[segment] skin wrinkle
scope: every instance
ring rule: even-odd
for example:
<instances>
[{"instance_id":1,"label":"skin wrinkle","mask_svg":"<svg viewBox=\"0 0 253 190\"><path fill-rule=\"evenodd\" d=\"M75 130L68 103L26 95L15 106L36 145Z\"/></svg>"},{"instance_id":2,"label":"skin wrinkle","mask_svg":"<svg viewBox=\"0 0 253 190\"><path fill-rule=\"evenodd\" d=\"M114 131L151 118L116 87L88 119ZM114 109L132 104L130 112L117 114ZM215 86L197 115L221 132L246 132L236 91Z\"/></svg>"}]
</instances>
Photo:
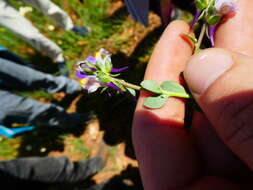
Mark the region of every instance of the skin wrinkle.
<instances>
[{"instance_id":1,"label":"skin wrinkle","mask_svg":"<svg viewBox=\"0 0 253 190\"><path fill-rule=\"evenodd\" d=\"M208 157L205 163L208 161L215 165L217 169L212 175L218 176L216 177L209 176L202 178L196 175L191 179L196 179L196 181L192 181L192 188L186 185L190 184L182 182L185 186L187 190L207 190L219 187L222 189L241 189L233 180L237 181L238 177L246 177L244 174L248 172L253 173L246 165L244 161L243 163L237 156L231 160L229 159L232 153L238 155L238 152L231 152L226 144L223 149L213 150L212 144L206 143L207 138L202 138L198 143L202 145L202 146L197 153L216 156L221 152L222 156L218 158L218 165L210 160L214 157ZM253 0L239 0L239 10L240 14L229 20L218 28L216 35L215 43L218 47L226 49L231 49L236 52L245 53L244 49L248 50L246 53L251 56L253 52L252 40L253 32L253 27L247 27L251 25L253 18L253 14L252 10L253 4ZM216 118L219 107L215 106L211 103L217 102L220 98L218 97L229 97L229 94L236 94L236 89L232 86L237 86L241 89L252 89L253 82L248 81L250 85L247 87L247 82L243 84L239 82L246 78L245 74L237 75L237 82L229 78L224 82L219 77L220 88L214 89L215 84L204 95L207 98L201 102L206 104L206 112L209 120L212 119L213 124L216 124ZM164 183L166 183L168 188L170 183L175 184L173 180L174 173L172 168L177 167L187 168L188 166L183 164L185 163L178 160L173 163L169 162L171 166L150 175L144 171L145 175L143 179L145 190L173 190L171 189L159 189L160 186L166 187L165 184L161 185L157 180L156 183L152 183L153 178L164 178ZM152 68L153 71L148 72L148 76L156 79L156 77L161 81L165 78L164 75L170 75L175 76L174 70L167 70L168 73L161 71L160 73L159 69ZM163 58L166 60L172 48L170 48L169 44L165 44L157 50L160 54L159 60L153 60L158 61L164 61ZM178 107L168 102L168 112L174 111L173 113L177 112L180 114ZM153 159L160 156L160 160L164 159L168 160L171 158L163 152L162 149L160 155L151 155ZM170 119L171 112L166 116L158 111L151 111L161 119L162 118ZM224 126L211 126L221 133L221 127L226 131L230 125L226 125ZM183 147L178 147L178 152L185 151L188 142L184 142L187 143L181 146ZM146 141L138 142L139 144L143 144L143 146L147 147L149 143L156 143L154 142L149 142L147 138ZM138 132L146 134L145 136L151 135L144 125L144 129ZM152 166L142 166L145 169L156 166L157 162L154 161ZM174 140L172 138L166 146L173 146ZM224 179L228 175L234 178L230 181ZM137 157L139 161L140 158L149 159L147 155L142 155L142 157ZM220 176L219 170L223 170L226 176ZM203 170L204 165L200 165L199 161L197 167ZM193 158L189 155L184 159L188 161ZM136 154L140 153L141 149L140 147L136 149ZM181 54L177 55L170 55L175 58L183 55ZM238 64L245 64L238 58ZM245 164L245 170L241 168L241 164ZM180 139L182 142L188 137L184 137ZM251 184L252 177L248 178L248 180ZM207 154L205 153L205 149L210 150ZM253 164L251 160L246 163L249 164ZM249 69L247 70L251 77L250 71L253 70ZM205 123L202 123L201 127L205 127ZM210 143L212 140L212 135L210 135ZM217 143L217 148L222 143ZM182 53L185 53L182 46ZM152 55L156 58L159 55ZM176 137L177 133L174 138L181 138L178 136ZM247 20L249 21L243 21L239 19ZM177 188L176 190L182 189L184 188ZM167 54L163 54L166 50ZM197 66L195 70L199 70ZM202 99L202 97L198 97L198 99ZM169 125L168 129L172 129ZM230 160L228 164L226 160ZM236 27L241 25L241 28ZM218 167L223 165L225 167ZM172 181L166 181L166 179L170 180ZM245 182L243 179L241 183ZM244 155L250 156L245 153ZM170 65L170 62L166 63ZM217 122L221 124L221 121ZM181 175L184 175L183 171ZM174 45L178 47L177 44ZM184 111L184 109L179 108ZM166 109L162 111L167 111ZM202 133L198 135L203 135ZM236 166L231 168L231 166Z\"/></svg>"},{"instance_id":2,"label":"skin wrinkle","mask_svg":"<svg viewBox=\"0 0 253 190\"><path fill-rule=\"evenodd\" d=\"M238 156L249 164L249 159L246 160L244 155L249 151L250 144L243 143L243 139L247 138L251 133L246 130L250 130L252 125L251 118L253 108L252 107L253 102L251 94L252 94L252 87L251 72L249 71L253 64L249 64L249 60L250 59L246 58L246 63L234 65L226 74L213 84L210 87L201 99L201 103L202 105L208 102L208 104L204 106L209 109L208 114L211 119L215 121L216 125L216 129L220 135L226 143ZM241 83L241 80L236 80L236 78L241 78L242 74L247 80L243 83ZM245 62L242 56L239 63ZM211 110L216 110L217 114ZM226 77L228 76L235 76L233 77ZM229 88L231 85L233 88ZM249 140L248 143L252 143ZM247 124L244 122L247 121Z\"/></svg>"},{"instance_id":3,"label":"skin wrinkle","mask_svg":"<svg viewBox=\"0 0 253 190\"><path fill-rule=\"evenodd\" d=\"M244 95L239 94L233 96L236 96L236 98L231 97L226 97L226 95L222 95L222 99L214 100L218 98L218 97L213 94L212 85L211 88L210 88L212 92L208 92L206 93L210 94L216 98L209 99L208 101L212 101L208 104L214 104L214 109L218 111L219 112L214 115L220 116L216 119L219 121L217 121L221 126L225 124L222 122L228 118L233 119L233 122L229 122L231 123L231 125L236 122L235 121L240 121L241 115L244 115L245 110L247 110L249 106L253 105L253 99L249 96L245 97ZM221 127L219 130L221 131L223 135L222 135L224 139L233 134L225 134L228 132L225 128ZM223 94L233 94L232 92L237 90L237 88L232 89L228 90L225 87ZM214 86L218 86L216 87L218 88L223 85L220 83L218 84L214 84ZM203 100L200 102L204 102L202 104L208 100ZM220 108L215 108L215 104ZM224 77L226 82L228 79ZM244 101L239 101L237 100L241 99ZM216 102L220 102L219 103L215 103ZM251 91L250 94L252 94Z\"/></svg>"},{"instance_id":4,"label":"skin wrinkle","mask_svg":"<svg viewBox=\"0 0 253 190\"><path fill-rule=\"evenodd\" d=\"M250 127L253 126L253 121L251 121L251 116L250 116L253 111L253 101L251 101L250 104L248 104L241 109L241 112L239 112L234 116L232 118L231 123L234 123L235 126L239 126L236 128L240 128L241 129L237 134L237 140L235 137L234 143L233 142L233 141L231 142L232 138L229 142L234 144L238 146L242 143L246 141L251 135L252 138L253 134L253 130L248 130L252 128ZM249 123L250 120L251 122Z\"/></svg>"},{"instance_id":5,"label":"skin wrinkle","mask_svg":"<svg viewBox=\"0 0 253 190\"><path fill-rule=\"evenodd\" d=\"M162 151L165 151L164 146L165 142L169 144L173 141L173 145L166 147L166 154L169 155L169 162L164 162L168 165L172 165L169 163L173 163L179 161L193 169L188 170L183 167L176 167L172 170L174 170L173 183L169 178L168 181L171 181L170 185L162 188L161 186L158 186L162 189L180 188L178 186L182 186L182 182L186 182L186 180L188 184L192 179L185 178L186 176L180 174L185 173L189 173L189 176L191 176L192 172L197 172L195 167L193 170L195 163L190 160L185 160L185 156L189 156L193 155L190 153L191 147L185 152L180 153L179 158L173 154L177 154L178 147L182 147L182 145L186 140L189 148L192 146L189 139L181 139L187 136L186 131L182 128L175 127L181 124L169 119L164 120L147 111L140 111L135 114L141 119L136 120L134 125L139 127L134 129L135 131L133 135L138 134L138 142L135 142L135 147L140 146L137 144L144 142L148 138L150 142L154 142L143 148L141 154L145 154L146 158L139 160L140 168L142 170L147 170L142 166L152 166L154 159L148 159L154 157L160 153L161 149L157 148L162 146ZM156 168L150 168L152 169L151 173L158 171L162 171L167 166L162 164L158 164ZM162 181L159 177L156 182L157 184L161 184ZM141 133L145 128L146 133ZM139 133L135 132L137 130L141 131ZM168 127L169 126L174 126L174 128ZM150 188L151 190L156 189L154 188ZM157 141L158 138L161 141ZM144 178L149 178L148 176ZM155 178L151 180L156 180Z\"/></svg>"}]
</instances>

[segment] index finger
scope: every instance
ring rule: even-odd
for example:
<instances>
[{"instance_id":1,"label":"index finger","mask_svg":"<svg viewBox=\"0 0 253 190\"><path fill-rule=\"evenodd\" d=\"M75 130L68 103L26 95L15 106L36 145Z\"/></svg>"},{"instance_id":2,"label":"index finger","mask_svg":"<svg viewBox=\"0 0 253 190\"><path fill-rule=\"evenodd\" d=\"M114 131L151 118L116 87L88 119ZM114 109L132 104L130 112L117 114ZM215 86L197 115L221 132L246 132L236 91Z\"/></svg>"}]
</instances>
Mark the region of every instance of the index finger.
<instances>
[{"instance_id":1,"label":"index finger","mask_svg":"<svg viewBox=\"0 0 253 190\"><path fill-rule=\"evenodd\" d=\"M193 53L191 47L179 36L183 33L188 33L190 27L185 22L181 21L177 21L171 23L167 28L159 41L156 46L153 52L150 60L147 67L145 75L144 80L154 80L160 83L166 80L172 80L170 81L180 82L180 74L184 69L187 61ZM154 114L158 116L162 119L170 119L182 124L184 119L185 110L184 101L177 98L169 98L168 103L163 107L159 109L148 109L143 106L143 102L147 95L146 93L141 93L137 106L136 111L145 110Z\"/></svg>"},{"instance_id":2,"label":"index finger","mask_svg":"<svg viewBox=\"0 0 253 190\"><path fill-rule=\"evenodd\" d=\"M142 93L139 99L134 118L133 127L133 141L135 149L145 190L150 190L157 189L162 190L174 188L182 189L182 187L190 182L195 178L198 171L198 163L194 149L190 138L184 129L178 126L184 126L184 116L185 108L184 103L182 100L175 98L170 98L165 106L159 109L152 110L145 107L142 105L144 99L147 95ZM170 24L165 31L156 46L146 70L145 79L153 79L160 83L166 80L170 80L178 82L180 73L184 70L186 62L190 57L192 53L192 49L180 36L180 34L189 32L189 27L184 21L177 21ZM187 159L185 159L185 155L187 155Z\"/></svg>"}]
</instances>

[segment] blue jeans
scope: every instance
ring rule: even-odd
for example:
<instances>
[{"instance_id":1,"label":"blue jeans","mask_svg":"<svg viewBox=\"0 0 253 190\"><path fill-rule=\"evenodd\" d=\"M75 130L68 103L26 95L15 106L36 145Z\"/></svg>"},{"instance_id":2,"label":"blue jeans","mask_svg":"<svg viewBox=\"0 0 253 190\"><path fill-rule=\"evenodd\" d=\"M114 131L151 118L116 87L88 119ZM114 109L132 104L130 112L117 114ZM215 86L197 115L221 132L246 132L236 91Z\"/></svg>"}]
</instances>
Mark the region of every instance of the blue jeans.
<instances>
[{"instance_id":1,"label":"blue jeans","mask_svg":"<svg viewBox=\"0 0 253 190\"><path fill-rule=\"evenodd\" d=\"M61 76L56 77L51 75L40 72L25 66L16 64L16 63L0 58L0 106L0 123L4 125L14 122L38 124L42 123L42 124L50 126L57 126L60 119L68 115L63 108L58 106L54 104L44 104L33 99L27 98L14 94L9 90L20 90L24 91L33 90L42 90L48 93L64 92L68 94L74 94L80 91L80 85L75 81L71 79Z\"/></svg>"},{"instance_id":2,"label":"blue jeans","mask_svg":"<svg viewBox=\"0 0 253 190\"><path fill-rule=\"evenodd\" d=\"M102 169L102 159L99 157L95 157L84 160L77 162L71 162L68 158L63 156L59 157L51 157L34 157L13 159L13 160L0 161L0 181L1 185L12 185L9 187L17 187L14 189L21 189L20 186L21 185L28 187L33 183L48 183L46 184L55 183L74 183L80 181L82 181L95 174Z\"/></svg>"}]
</instances>

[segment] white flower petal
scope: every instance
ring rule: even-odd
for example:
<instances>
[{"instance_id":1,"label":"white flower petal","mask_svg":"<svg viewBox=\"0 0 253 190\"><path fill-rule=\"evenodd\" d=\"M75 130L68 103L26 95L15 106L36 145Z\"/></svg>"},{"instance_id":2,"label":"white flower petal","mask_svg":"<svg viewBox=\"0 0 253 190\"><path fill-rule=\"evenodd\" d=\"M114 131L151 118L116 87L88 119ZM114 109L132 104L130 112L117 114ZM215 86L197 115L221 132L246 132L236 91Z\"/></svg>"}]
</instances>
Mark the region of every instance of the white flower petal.
<instances>
[{"instance_id":1,"label":"white flower petal","mask_svg":"<svg viewBox=\"0 0 253 190\"><path fill-rule=\"evenodd\" d=\"M233 0L216 0L215 3L215 8L218 13L225 15L233 12L236 11L237 7L236 2Z\"/></svg>"},{"instance_id":2,"label":"white flower petal","mask_svg":"<svg viewBox=\"0 0 253 190\"><path fill-rule=\"evenodd\" d=\"M84 89L85 89L89 92L87 93L92 93L96 91L100 86L101 88L101 86L96 76L89 76L83 85Z\"/></svg>"}]
</instances>

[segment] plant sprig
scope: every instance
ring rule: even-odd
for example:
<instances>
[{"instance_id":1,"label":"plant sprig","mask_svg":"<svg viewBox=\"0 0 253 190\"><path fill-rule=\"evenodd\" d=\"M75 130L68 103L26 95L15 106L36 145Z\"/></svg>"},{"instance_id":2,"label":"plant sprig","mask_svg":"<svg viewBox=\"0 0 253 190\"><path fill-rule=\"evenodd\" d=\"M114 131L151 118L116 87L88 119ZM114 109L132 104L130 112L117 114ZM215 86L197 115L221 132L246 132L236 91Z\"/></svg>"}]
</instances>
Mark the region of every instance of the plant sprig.
<instances>
[{"instance_id":1,"label":"plant sprig","mask_svg":"<svg viewBox=\"0 0 253 190\"><path fill-rule=\"evenodd\" d=\"M109 88L113 88L117 93L129 93L136 97L136 91L145 91L150 92L154 95L144 100L144 105L149 108L159 108L165 105L169 97L175 97L188 98L190 97L185 90L184 87L177 83L172 81L164 81L160 86L156 81L152 80L146 80L142 81L140 85L131 84L123 80L124 79L116 78L121 74L119 73L123 71L128 68L114 68L111 62L111 58L109 53L103 49L97 52L95 57L90 56L84 61L77 63L77 73L76 75L80 82L81 86L85 89L90 93L95 92L99 87L103 88L102 92Z\"/></svg>"},{"instance_id":2,"label":"plant sprig","mask_svg":"<svg viewBox=\"0 0 253 190\"><path fill-rule=\"evenodd\" d=\"M201 49L202 42L205 35L206 33L207 38L210 39L211 45L213 48L214 46L214 34L217 27L222 20L230 15L234 14L237 10L237 8L236 4L234 0L197 0L195 1L196 9L196 13L193 20L191 24L190 31L192 32L193 29L196 24L196 23L201 22L202 24L201 30L198 39L197 39L189 34L182 34L186 37L191 41L192 41L195 46L195 48L194 53L198 53Z\"/></svg>"},{"instance_id":3,"label":"plant sprig","mask_svg":"<svg viewBox=\"0 0 253 190\"><path fill-rule=\"evenodd\" d=\"M129 93L136 97L136 91L146 91L154 94L144 100L144 106L154 109L160 108L166 104L169 97L190 98L190 95L186 91L183 86L176 82L172 81L165 81L160 84L154 80L144 80L138 85L132 84L123 80L124 79L117 78L121 72L127 69L127 67L119 68L113 68L113 65L111 61L111 55L105 49L100 49L100 51L96 53L95 57L91 56L87 57L86 60L77 63L77 73L76 75L79 79L81 86L90 93L96 92L98 88L103 88L102 91L106 91L108 88L112 88L118 93ZM200 52L203 39L206 35L210 40L213 47L214 45L214 34L216 27L226 15L233 13L237 10L234 0L195 0L196 10L197 10L191 25L189 34L184 34L182 35L194 43L195 48L194 53ZM201 31L197 40L191 33L196 23L201 21L202 23Z\"/></svg>"}]
</instances>

